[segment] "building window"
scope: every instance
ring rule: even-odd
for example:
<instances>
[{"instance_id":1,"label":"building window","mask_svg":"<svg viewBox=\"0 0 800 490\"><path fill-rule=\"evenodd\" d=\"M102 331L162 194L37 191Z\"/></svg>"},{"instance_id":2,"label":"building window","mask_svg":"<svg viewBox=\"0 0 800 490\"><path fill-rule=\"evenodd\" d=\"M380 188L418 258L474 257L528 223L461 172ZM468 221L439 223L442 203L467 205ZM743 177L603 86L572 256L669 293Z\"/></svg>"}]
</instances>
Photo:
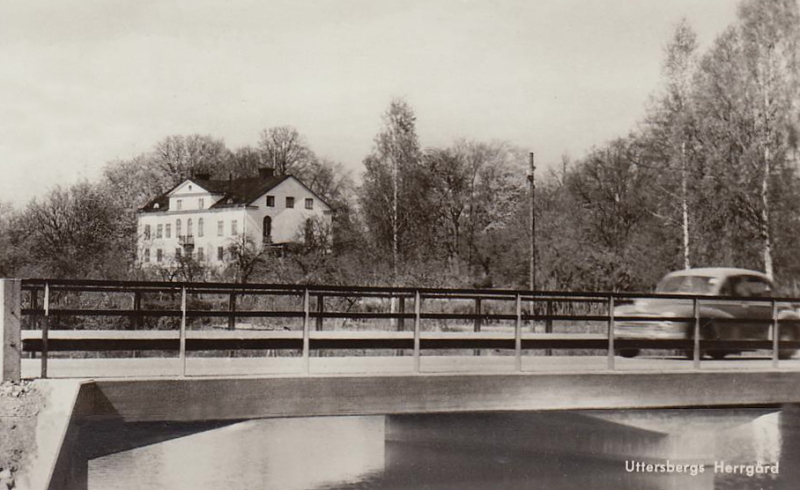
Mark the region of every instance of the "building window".
<instances>
[{"instance_id":1,"label":"building window","mask_svg":"<svg viewBox=\"0 0 800 490\"><path fill-rule=\"evenodd\" d=\"M181 199L177 199L176 202L176 210L180 211L181 209L182 211L182 201Z\"/></svg>"},{"instance_id":2,"label":"building window","mask_svg":"<svg viewBox=\"0 0 800 490\"><path fill-rule=\"evenodd\" d=\"M224 222L223 220L219 220L218 222L217 220L217 236L222 237L224 233Z\"/></svg>"},{"instance_id":3,"label":"building window","mask_svg":"<svg viewBox=\"0 0 800 490\"><path fill-rule=\"evenodd\" d=\"M144 261L145 263L149 263L150 261L150 249L144 249Z\"/></svg>"},{"instance_id":4,"label":"building window","mask_svg":"<svg viewBox=\"0 0 800 490\"><path fill-rule=\"evenodd\" d=\"M190 218L188 218L187 221L187 236L191 237L192 235L193 237L193 220Z\"/></svg>"},{"instance_id":5,"label":"building window","mask_svg":"<svg viewBox=\"0 0 800 490\"><path fill-rule=\"evenodd\" d=\"M224 259L224 251L223 247L219 246L218 248L217 246L217 257L219 261L223 261Z\"/></svg>"},{"instance_id":6,"label":"building window","mask_svg":"<svg viewBox=\"0 0 800 490\"><path fill-rule=\"evenodd\" d=\"M197 251L197 259L200 263L201 262L205 260L204 249L203 247L199 247Z\"/></svg>"},{"instance_id":7,"label":"building window","mask_svg":"<svg viewBox=\"0 0 800 490\"><path fill-rule=\"evenodd\" d=\"M150 239L151 231L151 226L148 224L147 223L144 227L144 238L145 240L149 240Z\"/></svg>"},{"instance_id":8,"label":"building window","mask_svg":"<svg viewBox=\"0 0 800 490\"><path fill-rule=\"evenodd\" d=\"M179 247L175 249L175 257L176 259L180 259L182 255L182 249Z\"/></svg>"},{"instance_id":9,"label":"building window","mask_svg":"<svg viewBox=\"0 0 800 490\"><path fill-rule=\"evenodd\" d=\"M294 208L294 201L295 201L294 197L286 197L286 201L285 202L286 208Z\"/></svg>"},{"instance_id":10,"label":"building window","mask_svg":"<svg viewBox=\"0 0 800 490\"><path fill-rule=\"evenodd\" d=\"M163 257L163 253L162 249L157 249L156 252L156 260L158 263L162 262Z\"/></svg>"},{"instance_id":11,"label":"building window","mask_svg":"<svg viewBox=\"0 0 800 490\"><path fill-rule=\"evenodd\" d=\"M309 210L313 209L313 199L311 198L306 198L305 201L305 209Z\"/></svg>"},{"instance_id":12,"label":"building window","mask_svg":"<svg viewBox=\"0 0 800 490\"><path fill-rule=\"evenodd\" d=\"M171 224L166 224L165 227L165 237L167 238L171 238Z\"/></svg>"},{"instance_id":13,"label":"building window","mask_svg":"<svg viewBox=\"0 0 800 490\"><path fill-rule=\"evenodd\" d=\"M263 218L263 223L262 234L264 243L271 243L272 241L271 235L272 227L272 219L269 215Z\"/></svg>"},{"instance_id":14,"label":"building window","mask_svg":"<svg viewBox=\"0 0 800 490\"><path fill-rule=\"evenodd\" d=\"M203 198L199 198L198 201L198 209L203 209L205 208L204 204L204 200Z\"/></svg>"},{"instance_id":15,"label":"building window","mask_svg":"<svg viewBox=\"0 0 800 490\"><path fill-rule=\"evenodd\" d=\"M204 233L204 220L203 218L199 218L198 221L198 237L203 237Z\"/></svg>"},{"instance_id":16,"label":"building window","mask_svg":"<svg viewBox=\"0 0 800 490\"><path fill-rule=\"evenodd\" d=\"M176 229L175 227L176 233L176 237L180 237L181 235L182 228L182 224L180 219L177 219L176 222Z\"/></svg>"},{"instance_id":17,"label":"building window","mask_svg":"<svg viewBox=\"0 0 800 490\"><path fill-rule=\"evenodd\" d=\"M238 221L236 220L232 220L231 223L231 235L234 236L238 236Z\"/></svg>"},{"instance_id":18,"label":"building window","mask_svg":"<svg viewBox=\"0 0 800 490\"><path fill-rule=\"evenodd\" d=\"M275 207L275 196L269 195L267 196L266 197L266 206L269 207Z\"/></svg>"},{"instance_id":19,"label":"building window","mask_svg":"<svg viewBox=\"0 0 800 490\"><path fill-rule=\"evenodd\" d=\"M162 238L162 231L163 227L160 223L156 228L156 238ZM169 226L168 224L167 226ZM169 233L168 231L167 233Z\"/></svg>"}]
</instances>

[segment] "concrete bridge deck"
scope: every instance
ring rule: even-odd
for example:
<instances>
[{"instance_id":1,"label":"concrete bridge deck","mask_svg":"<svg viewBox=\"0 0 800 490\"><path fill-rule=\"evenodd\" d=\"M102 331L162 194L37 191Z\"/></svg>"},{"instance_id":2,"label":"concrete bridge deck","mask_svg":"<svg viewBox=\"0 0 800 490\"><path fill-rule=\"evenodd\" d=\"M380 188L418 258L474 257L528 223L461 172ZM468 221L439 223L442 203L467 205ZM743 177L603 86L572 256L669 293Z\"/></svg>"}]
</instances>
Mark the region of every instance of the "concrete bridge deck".
<instances>
[{"instance_id":1,"label":"concrete bridge deck","mask_svg":"<svg viewBox=\"0 0 800 490\"><path fill-rule=\"evenodd\" d=\"M181 376L185 366L179 357L160 358L49 359L49 378L93 378L168 377ZM732 372L773 370L778 371L800 371L800 358L781 361L779 369L775 369L770 356L747 355L723 360L704 360L700 370L696 369L693 363L681 357L642 357L631 359L617 358L614 369L619 372L696 372L719 371ZM241 377L294 375L304 373L304 360L298 357L187 357L185 367L185 376L237 376ZM414 371L414 360L411 356L355 357L312 357L309 361L309 375L332 375L343 374L366 375L409 374ZM478 356L447 356L434 355L421 357L419 374L466 373L500 374L514 372L516 360L513 356L490 355ZM523 356L519 373L591 373L607 370L607 356ZM22 378L36 378L40 371L41 361L37 359L22 359Z\"/></svg>"},{"instance_id":2,"label":"concrete bridge deck","mask_svg":"<svg viewBox=\"0 0 800 490\"><path fill-rule=\"evenodd\" d=\"M288 374L260 376L149 377L87 380L83 382L76 406L76 416L89 419L118 419L125 422L159 421L177 422L237 420L254 418L423 413L589 409L634 409L688 407L774 406L800 403L800 373L796 370L706 370L666 371L660 370L518 372L492 373L394 373L374 374Z\"/></svg>"}]
</instances>

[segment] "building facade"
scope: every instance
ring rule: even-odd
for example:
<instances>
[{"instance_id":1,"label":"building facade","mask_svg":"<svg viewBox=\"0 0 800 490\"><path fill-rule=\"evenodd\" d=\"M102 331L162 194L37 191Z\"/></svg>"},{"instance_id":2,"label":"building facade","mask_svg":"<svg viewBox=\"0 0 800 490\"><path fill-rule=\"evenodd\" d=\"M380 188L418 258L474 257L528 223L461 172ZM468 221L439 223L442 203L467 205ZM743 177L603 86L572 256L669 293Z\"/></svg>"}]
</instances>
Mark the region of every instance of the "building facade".
<instances>
[{"instance_id":1,"label":"building facade","mask_svg":"<svg viewBox=\"0 0 800 490\"><path fill-rule=\"evenodd\" d=\"M138 262L144 267L169 267L188 257L208 266L223 267L232 260L230 252L234 246L246 246L256 251L269 247L278 247L293 243L303 243L308 229L330 228L333 214L330 206L295 177L289 175L275 176L271 169L261 169L257 178L210 180L206 174L188 179L151 201L138 211Z\"/></svg>"}]
</instances>

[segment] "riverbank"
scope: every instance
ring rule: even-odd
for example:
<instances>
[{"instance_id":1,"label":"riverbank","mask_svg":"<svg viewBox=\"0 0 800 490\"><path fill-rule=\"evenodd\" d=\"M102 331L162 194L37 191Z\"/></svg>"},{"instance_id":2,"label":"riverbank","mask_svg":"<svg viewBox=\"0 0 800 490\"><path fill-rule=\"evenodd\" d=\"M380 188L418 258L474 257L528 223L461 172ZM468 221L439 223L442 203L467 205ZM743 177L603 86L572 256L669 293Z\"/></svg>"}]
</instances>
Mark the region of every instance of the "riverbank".
<instances>
[{"instance_id":1,"label":"riverbank","mask_svg":"<svg viewBox=\"0 0 800 490\"><path fill-rule=\"evenodd\" d=\"M0 490L9 490L17 488L17 479L19 471L28 465L36 450L36 438L37 416L44 406L44 397L31 381L23 381L18 383L5 382L0 385L0 438Z\"/></svg>"}]
</instances>

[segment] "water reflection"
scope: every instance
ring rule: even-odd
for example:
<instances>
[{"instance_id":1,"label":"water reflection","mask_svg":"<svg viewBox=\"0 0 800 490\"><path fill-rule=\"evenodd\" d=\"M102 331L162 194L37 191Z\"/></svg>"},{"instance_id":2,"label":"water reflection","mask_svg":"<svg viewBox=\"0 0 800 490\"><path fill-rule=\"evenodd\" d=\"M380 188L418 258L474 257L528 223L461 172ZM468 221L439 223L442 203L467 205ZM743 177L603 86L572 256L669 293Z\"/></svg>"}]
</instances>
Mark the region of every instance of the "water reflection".
<instances>
[{"instance_id":1,"label":"water reflection","mask_svg":"<svg viewBox=\"0 0 800 490\"><path fill-rule=\"evenodd\" d=\"M555 490L701 490L742 489L784 490L796 488L800 476L793 463L800 461L800 409L792 408L781 414L768 410L696 410L435 415L388 417L350 417L265 420L248 422L93 460L89 467L89 489L259 489L270 488L291 490L366 489L495 490L543 488ZM627 472L625 462L661 463L669 460L671 465L686 464L705 465L701 474ZM780 475L714 474L716 460L732 465L780 462Z\"/></svg>"},{"instance_id":2,"label":"water reflection","mask_svg":"<svg viewBox=\"0 0 800 490\"><path fill-rule=\"evenodd\" d=\"M301 490L356 481L365 475L384 468L384 417L343 417L339 418L283 419L250 421L89 461L89 489L125 490L142 488L172 490L237 489L272 489Z\"/></svg>"}]
</instances>

